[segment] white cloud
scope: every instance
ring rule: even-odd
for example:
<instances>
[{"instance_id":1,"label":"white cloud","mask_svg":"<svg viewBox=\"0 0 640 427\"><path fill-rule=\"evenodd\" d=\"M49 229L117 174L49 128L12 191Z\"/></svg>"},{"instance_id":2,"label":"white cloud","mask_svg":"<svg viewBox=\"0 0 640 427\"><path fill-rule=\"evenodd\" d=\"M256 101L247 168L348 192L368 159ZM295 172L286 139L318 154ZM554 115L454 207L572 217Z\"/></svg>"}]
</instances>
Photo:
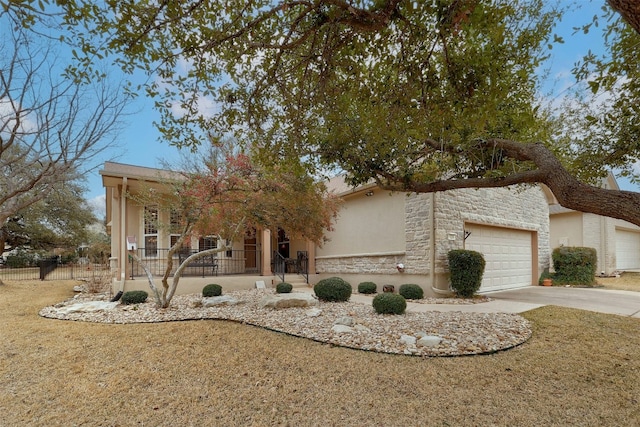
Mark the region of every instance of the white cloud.
<instances>
[{"instance_id":1,"label":"white cloud","mask_svg":"<svg viewBox=\"0 0 640 427\"><path fill-rule=\"evenodd\" d=\"M100 221L106 217L106 197L104 194L87 200L88 205L90 206L93 212L97 217Z\"/></svg>"}]
</instances>

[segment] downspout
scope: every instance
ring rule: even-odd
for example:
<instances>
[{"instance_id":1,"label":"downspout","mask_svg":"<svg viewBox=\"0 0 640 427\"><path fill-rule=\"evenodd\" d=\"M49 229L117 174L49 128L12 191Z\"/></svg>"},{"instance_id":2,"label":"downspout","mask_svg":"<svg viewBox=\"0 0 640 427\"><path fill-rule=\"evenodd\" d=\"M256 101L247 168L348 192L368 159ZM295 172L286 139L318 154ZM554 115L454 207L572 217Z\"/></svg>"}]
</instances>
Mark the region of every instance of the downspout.
<instances>
[{"instance_id":1,"label":"downspout","mask_svg":"<svg viewBox=\"0 0 640 427\"><path fill-rule=\"evenodd\" d=\"M451 296L451 291L448 289L441 289L437 287L437 277L435 273L436 263L436 224L435 220L436 206L436 193L430 193L431 197L430 218L429 227L430 225L430 255L429 260L430 266L429 270L430 270L431 289L436 295L447 296Z\"/></svg>"},{"instance_id":2,"label":"downspout","mask_svg":"<svg viewBox=\"0 0 640 427\"><path fill-rule=\"evenodd\" d=\"M600 272L604 272L607 276L609 272L607 268L607 233L606 220L604 216L600 216L600 251L599 251L601 255L600 259L601 267Z\"/></svg>"}]
</instances>

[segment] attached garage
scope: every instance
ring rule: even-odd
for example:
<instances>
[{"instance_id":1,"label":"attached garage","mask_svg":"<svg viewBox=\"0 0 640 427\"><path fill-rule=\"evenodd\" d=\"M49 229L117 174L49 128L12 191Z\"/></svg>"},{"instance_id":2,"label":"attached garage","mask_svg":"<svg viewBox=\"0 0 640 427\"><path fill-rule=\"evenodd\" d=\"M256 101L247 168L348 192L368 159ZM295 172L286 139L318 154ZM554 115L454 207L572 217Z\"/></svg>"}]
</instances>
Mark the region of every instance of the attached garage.
<instances>
[{"instance_id":1,"label":"attached garage","mask_svg":"<svg viewBox=\"0 0 640 427\"><path fill-rule=\"evenodd\" d=\"M534 233L530 231L509 228L472 224L467 224L464 229L469 234L465 241L465 249L472 250L482 253L486 262L485 271L481 288L482 292L530 286L534 280L533 275L534 255L533 251L534 243Z\"/></svg>"},{"instance_id":2,"label":"attached garage","mask_svg":"<svg viewBox=\"0 0 640 427\"><path fill-rule=\"evenodd\" d=\"M640 269L640 232L626 230L616 229L616 270L625 270Z\"/></svg>"}]
</instances>

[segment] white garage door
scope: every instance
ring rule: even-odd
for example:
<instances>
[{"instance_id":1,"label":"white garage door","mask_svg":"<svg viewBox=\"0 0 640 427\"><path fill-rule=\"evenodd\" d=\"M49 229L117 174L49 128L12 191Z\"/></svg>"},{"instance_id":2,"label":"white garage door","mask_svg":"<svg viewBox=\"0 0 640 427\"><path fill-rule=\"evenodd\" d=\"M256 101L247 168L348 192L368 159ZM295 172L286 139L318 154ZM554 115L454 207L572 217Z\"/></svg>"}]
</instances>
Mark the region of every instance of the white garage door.
<instances>
[{"instance_id":1,"label":"white garage door","mask_svg":"<svg viewBox=\"0 0 640 427\"><path fill-rule=\"evenodd\" d=\"M482 253L486 262L485 271L480 291L488 291L530 286L533 280L532 232L506 228L467 224L466 231L471 232L465 242L465 249L472 250Z\"/></svg>"},{"instance_id":2,"label":"white garage door","mask_svg":"<svg viewBox=\"0 0 640 427\"><path fill-rule=\"evenodd\" d=\"M616 270L623 270L640 269L640 232L621 230L616 230Z\"/></svg>"}]
</instances>

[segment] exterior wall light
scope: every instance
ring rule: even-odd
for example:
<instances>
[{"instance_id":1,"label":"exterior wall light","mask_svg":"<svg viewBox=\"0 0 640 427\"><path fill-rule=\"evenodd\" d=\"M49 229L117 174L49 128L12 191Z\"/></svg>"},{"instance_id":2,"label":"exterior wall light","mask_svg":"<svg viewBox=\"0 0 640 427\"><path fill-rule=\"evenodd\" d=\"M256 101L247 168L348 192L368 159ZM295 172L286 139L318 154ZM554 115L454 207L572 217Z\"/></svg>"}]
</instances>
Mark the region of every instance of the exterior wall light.
<instances>
[{"instance_id":1,"label":"exterior wall light","mask_svg":"<svg viewBox=\"0 0 640 427\"><path fill-rule=\"evenodd\" d=\"M396 267L398 271L398 272L403 273L404 273L405 269L405 268L404 264L400 263L399 264L398 263Z\"/></svg>"}]
</instances>

